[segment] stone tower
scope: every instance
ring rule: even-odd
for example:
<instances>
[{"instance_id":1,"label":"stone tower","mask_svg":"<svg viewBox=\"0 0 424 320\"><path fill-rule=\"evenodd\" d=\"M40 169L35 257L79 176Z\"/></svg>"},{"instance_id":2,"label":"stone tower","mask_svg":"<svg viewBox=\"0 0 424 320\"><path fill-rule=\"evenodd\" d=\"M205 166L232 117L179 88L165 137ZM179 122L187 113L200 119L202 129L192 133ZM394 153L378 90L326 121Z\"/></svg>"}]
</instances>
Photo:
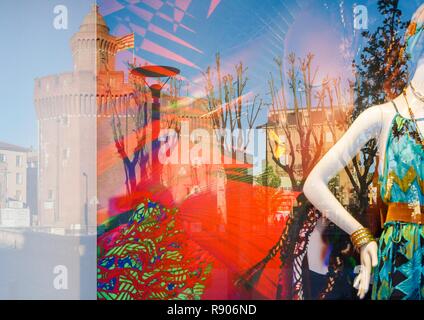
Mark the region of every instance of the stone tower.
<instances>
[{"instance_id":1,"label":"stone tower","mask_svg":"<svg viewBox=\"0 0 424 320\"><path fill-rule=\"evenodd\" d=\"M71 38L71 49L73 54L74 66L74 71L85 71L94 72L96 64L92 62L97 62L97 70L113 70L115 65L116 45L116 38L111 35L104 19L98 11L98 6L93 5L91 12L86 16L82 23L78 32Z\"/></svg>"},{"instance_id":2,"label":"stone tower","mask_svg":"<svg viewBox=\"0 0 424 320\"><path fill-rule=\"evenodd\" d=\"M108 43L102 38L97 38L96 30L107 33L108 29L95 6L91 11L85 18L79 30L71 39L71 46L73 57L74 71L35 79L34 100L38 120L39 158L39 186L38 201L39 215L38 220L41 227L57 232L70 232L68 230L85 231L87 226L96 226L96 134L96 58L100 54L96 49L96 43ZM113 63L113 54L106 57Z\"/></svg>"},{"instance_id":3,"label":"stone tower","mask_svg":"<svg viewBox=\"0 0 424 320\"><path fill-rule=\"evenodd\" d=\"M110 204L113 198L126 194L125 183L126 178L122 163L115 146L112 121L120 121L121 130L125 137L125 149L129 156L138 145L134 137L134 122L130 115L136 108L133 94L135 89L125 78L125 72L116 69L117 37L112 35L103 17L99 14L97 6L93 6L92 10L84 19L78 32L70 40L73 58L74 71L35 79L35 103L39 127L39 192L38 196L39 222L42 227L66 230L85 230L86 224L93 227L111 212ZM165 184L169 186L174 185L171 189L174 199L183 199L197 188L203 189L210 184L217 197L217 205L225 216L225 187L216 181L225 181L210 165L199 167L188 165L183 175L179 165L169 170L168 177L164 174ZM189 120L191 130L200 127L212 129L210 119L204 119L193 114L194 110L202 111L201 100L190 104L187 114L189 118L180 115L180 121ZM162 101L163 107L169 104L169 97L163 96ZM147 173L137 169L137 179ZM145 148L150 161L149 145ZM175 172L178 172L178 183L175 183ZM151 118L150 106L146 118ZM147 133L147 141L151 140L149 131Z\"/></svg>"}]
</instances>

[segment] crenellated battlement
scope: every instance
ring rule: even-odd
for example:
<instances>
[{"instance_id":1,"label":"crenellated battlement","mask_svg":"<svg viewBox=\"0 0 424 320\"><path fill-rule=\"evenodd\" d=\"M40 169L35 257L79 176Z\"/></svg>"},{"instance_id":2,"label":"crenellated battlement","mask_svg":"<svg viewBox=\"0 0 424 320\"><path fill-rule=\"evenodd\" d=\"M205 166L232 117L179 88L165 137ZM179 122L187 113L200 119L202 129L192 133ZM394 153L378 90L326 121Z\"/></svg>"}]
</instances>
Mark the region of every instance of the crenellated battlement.
<instances>
[{"instance_id":1,"label":"crenellated battlement","mask_svg":"<svg viewBox=\"0 0 424 320\"><path fill-rule=\"evenodd\" d=\"M64 95L71 94L94 94L96 91L96 75L92 72L80 72L76 73L70 72L56 75L52 75L35 79L34 92L34 98L37 99L54 96Z\"/></svg>"},{"instance_id":2,"label":"crenellated battlement","mask_svg":"<svg viewBox=\"0 0 424 320\"><path fill-rule=\"evenodd\" d=\"M36 107L36 112L39 119L52 118L52 117L78 115L96 115L95 103L96 85L96 78L93 72L82 72L74 73L70 72L57 75L48 76L35 79L34 94L34 100Z\"/></svg>"}]
</instances>

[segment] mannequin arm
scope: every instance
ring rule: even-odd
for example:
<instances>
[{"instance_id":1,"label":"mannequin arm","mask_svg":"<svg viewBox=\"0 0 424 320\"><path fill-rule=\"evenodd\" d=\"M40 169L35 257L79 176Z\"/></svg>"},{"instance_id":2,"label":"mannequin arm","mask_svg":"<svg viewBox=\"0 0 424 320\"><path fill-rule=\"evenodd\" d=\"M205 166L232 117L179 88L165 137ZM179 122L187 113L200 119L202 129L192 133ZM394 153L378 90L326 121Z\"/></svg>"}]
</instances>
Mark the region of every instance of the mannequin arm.
<instances>
[{"instance_id":1,"label":"mannequin arm","mask_svg":"<svg viewBox=\"0 0 424 320\"><path fill-rule=\"evenodd\" d=\"M326 217L350 235L355 231L362 227L360 223L349 214L331 192L328 187L328 181L342 170L370 139L379 137L382 126L382 112L379 106L375 106L364 111L354 122L347 131L341 138L324 156L314 168L309 175L304 185L303 191L305 195L314 206Z\"/></svg>"},{"instance_id":2,"label":"mannequin arm","mask_svg":"<svg viewBox=\"0 0 424 320\"><path fill-rule=\"evenodd\" d=\"M362 228L361 224L355 219L344 208L331 192L328 187L329 180L340 172L370 139L380 137L383 125L382 112L380 107L376 106L366 110L358 117L342 137L324 156L311 172L306 181L303 190L305 195L314 206L326 217L350 235L355 231ZM377 245L375 241L371 242L361 247L360 251L361 263L361 271L354 281L354 287L358 290L357 294L360 299L364 298L369 288L371 269L376 266L378 261L377 252Z\"/></svg>"}]
</instances>

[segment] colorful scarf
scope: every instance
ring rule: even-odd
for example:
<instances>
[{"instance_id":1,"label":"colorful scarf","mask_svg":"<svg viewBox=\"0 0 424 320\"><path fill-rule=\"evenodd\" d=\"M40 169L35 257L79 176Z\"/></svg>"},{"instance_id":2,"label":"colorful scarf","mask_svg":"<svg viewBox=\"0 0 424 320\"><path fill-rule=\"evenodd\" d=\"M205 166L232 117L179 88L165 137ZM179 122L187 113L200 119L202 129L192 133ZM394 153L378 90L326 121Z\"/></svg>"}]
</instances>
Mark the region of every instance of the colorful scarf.
<instances>
[{"instance_id":1,"label":"colorful scarf","mask_svg":"<svg viewBox=\"0 0 424 320\"><path fill-rule=\"evenodd\" d=\"M421 57L423 53L424 43L422 35L424 34L424 5L422 5L417 11L413 17L406 31L405 38L406 48L406 52L409 62L409 70L416 70L417 64Z\"/></svg>"}]
</instances>

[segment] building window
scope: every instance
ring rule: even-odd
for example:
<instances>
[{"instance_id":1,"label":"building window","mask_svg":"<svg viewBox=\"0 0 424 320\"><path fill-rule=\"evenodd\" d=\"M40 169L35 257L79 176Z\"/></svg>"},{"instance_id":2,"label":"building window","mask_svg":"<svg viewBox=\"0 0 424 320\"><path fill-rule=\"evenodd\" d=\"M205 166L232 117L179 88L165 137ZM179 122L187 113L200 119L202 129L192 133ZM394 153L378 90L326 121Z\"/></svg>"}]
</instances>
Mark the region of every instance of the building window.
<instances>
[{"instance_id":1,"label":"building window","mask_svg":"<svg viewBox=\"0 0 424 320\"><path fill-rule=\"evenodd\" d=\"M62 117L61 120L63 126L68 127L69 127L70 123L70 120L68 116L66 115Z\"/></svg>"},{"instance_id":2,"label":"building window","mask_svg":"<svg viewBox=\"0 0 424 320\"><path fill-rule=\"evenodd\" d=\"M16 173L16 184L21 185L23 184L23 175L20 173Z\"/></svg>"},{"instance_id":3,"label":"building window","mask_svg":"<svg viewBox=\"0 0 424 320\"><path fill-rule=\"evenodd\" d=\"M44 167L47 168L49 164L49 155L46 151L44 154Z\"/></svg>"},{"instance_id":4,"label":"building window","mask_svg":"<svg viewBox=\"0 0 424 320\"><path fill-rule=\"evenodd\" d=\"M54 199L54 195L53 190L49 189L48 192L48 196L47 194L48 201L53 201Z\"/></svg>"},{"instance_id":5,"label":"building window","mask_svg":"<svg viewBox=\"0 0 424 320\"><path fill-rule=\"evenodd\" d=\"M21 155L17 155L16 158L16 167L22 167L23 160L23 156Z\"/></svg>"},{"instance_id":6,"label":"building window","mask_svg":"<svg viewBox=\"0 0 424 320\"><path fill-rule=\"evenodd\" d=\"M15 197L17 201L22 201L22 192L20 190L16 190L16 195Z\"/></svg>"},{"instance_id":7,"label":"building window","mask_svg":"<svg viewBox=\"0 0 424 320\"><path fill-rule=\"evenodd\" d=\"M5 163L7 159L5 154L0 154L0 163Z\"/></svg>"},{"instance_id":8,"label":"building window","mask_svg":"<svg viewBox=\"0 0 424 320\"><path fill-rule=\"evenodd\" d=\"M63 148L62 155L64 160L66 160L70 158L70 148L65 148L64 150Z\"/></svg>"}]
</instances>

